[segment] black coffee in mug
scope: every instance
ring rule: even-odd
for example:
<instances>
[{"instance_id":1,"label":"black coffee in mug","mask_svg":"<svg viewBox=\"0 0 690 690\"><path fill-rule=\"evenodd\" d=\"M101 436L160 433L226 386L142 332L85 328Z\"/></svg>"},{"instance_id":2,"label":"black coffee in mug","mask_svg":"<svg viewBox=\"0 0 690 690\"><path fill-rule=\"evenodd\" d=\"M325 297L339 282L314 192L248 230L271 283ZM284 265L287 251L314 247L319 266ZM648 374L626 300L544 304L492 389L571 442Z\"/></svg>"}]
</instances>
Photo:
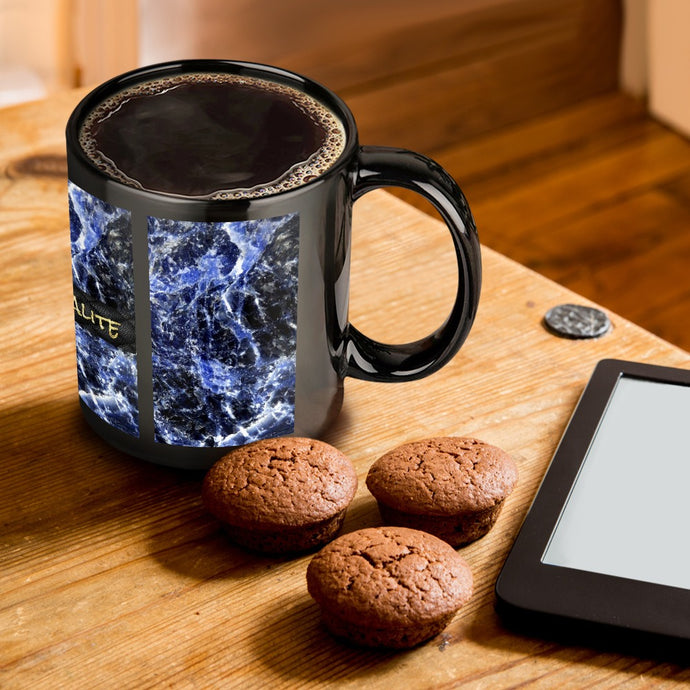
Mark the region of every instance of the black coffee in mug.
<instances>
[{"instance_id":1,"label":"black coffee in mug","mask_svg":"<svg viewBox=\"0 0 690 690\"><path fill-rule=\"evenodd\" d=\"M274 67L232 61L204 60L175 62L139 69L111 80L90 93L73 112L67 127L70 220L79 396L85 418L95 431L118 449L161 464L205 469L232 446L281 435L320 436L339 412L346 376L387 382L413 380L435 372L452 358L468 335L478 306L481 271L480 249L472 216L457 183L433 161L410 151L380 147L360 147L352 113L334 93L307 78ZM411 344L391 345L369 339L347 321L352 202L369 190L388 185L403 186L423 194L435 205L453 236L458 266L457 298L449 317L436 331Z\"/></svg>"},{"instance_id":2,"label":"black coffee in mug","mask_svg":"<svg viewBox=\"0 0 690 690\"><path fill-rule=\"evenodd\" d=\"M111 96L87 116L81 128L79 142L89 157L102 171L125 184L155 192L210 199L256 198L295 188L325 172L344 150L345 134L343 125L332 112L317 100L292 87L267 80L222 73L192 73L142 83Z\"/></svg>"}]
</instances>

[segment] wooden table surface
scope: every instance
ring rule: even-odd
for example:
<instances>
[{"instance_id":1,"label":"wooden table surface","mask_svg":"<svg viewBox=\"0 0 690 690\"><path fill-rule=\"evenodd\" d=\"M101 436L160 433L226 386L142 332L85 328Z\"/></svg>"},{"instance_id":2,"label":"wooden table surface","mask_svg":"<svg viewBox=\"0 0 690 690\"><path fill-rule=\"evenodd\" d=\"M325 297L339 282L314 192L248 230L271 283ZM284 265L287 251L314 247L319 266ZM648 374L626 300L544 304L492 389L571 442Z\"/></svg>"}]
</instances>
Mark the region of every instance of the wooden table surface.
<instances>
[{"instance_id":1,"label":"wooden table surface","mask_svg":"<svg viewBox=\"0 0 690 690\"><path fill-rule=\"evenodd\" d=\"M690 356L612 313L613 332L595 341L568 341L549 334L540 323L546 310L559 303L587 301L488 249L484 249L484 282L478 317L465 345L448 367L420 382L390 385L347 380L344 410L325 439L350 456L358 470L361 484L344 526L347 531L380 523L377 509L363 482L369 466L379 455L399 443L434 435L474 435L509 451L518 463L521 478L490 535L462 550L474 573L476 594L439 637L409 652L360 650L335 641L321 628L318 610L306 591L305 572L310 557L266 558L243 552L228 542L200 502L200 475L147 464L117 453L92 434L83 421L77 398L63 133L66 119L81 94L73 91L48 100L0 111L0 302L1 348L0 422L3 471L0 486L0 688L256 687L499 688L525 684L546 688L690 683L690 670L655 661L555 643L507 632L494 611L494 582L584 384L597 360L613 357L689 368ZM441 323L452 302L455 277L450 239L443 225L382 191L356 202L350 319L370 336L395 342L417 338Z\"/></svg>"}]
</instances>

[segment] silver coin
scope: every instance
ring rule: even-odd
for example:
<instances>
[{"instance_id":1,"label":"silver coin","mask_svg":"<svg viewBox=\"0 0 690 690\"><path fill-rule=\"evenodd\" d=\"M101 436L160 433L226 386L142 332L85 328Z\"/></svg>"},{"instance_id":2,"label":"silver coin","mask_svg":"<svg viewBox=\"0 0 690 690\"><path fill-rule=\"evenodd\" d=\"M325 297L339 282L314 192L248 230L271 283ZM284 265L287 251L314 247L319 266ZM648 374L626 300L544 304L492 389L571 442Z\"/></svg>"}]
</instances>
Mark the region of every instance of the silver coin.
<instances>
[{"instance_id":1,"label":"silver coin","mask_svg":"<svg viewBox=\"0 0 690 690\"><path fill-rule=\"evenodd\" d=\"M552 308L544 315L544 323L551 332L562 337L576 339L596 338L605 335L611 329L611 323L607 315L601 310L583 305L569 304L563 304Z\"/></svg>"}]
</instances>

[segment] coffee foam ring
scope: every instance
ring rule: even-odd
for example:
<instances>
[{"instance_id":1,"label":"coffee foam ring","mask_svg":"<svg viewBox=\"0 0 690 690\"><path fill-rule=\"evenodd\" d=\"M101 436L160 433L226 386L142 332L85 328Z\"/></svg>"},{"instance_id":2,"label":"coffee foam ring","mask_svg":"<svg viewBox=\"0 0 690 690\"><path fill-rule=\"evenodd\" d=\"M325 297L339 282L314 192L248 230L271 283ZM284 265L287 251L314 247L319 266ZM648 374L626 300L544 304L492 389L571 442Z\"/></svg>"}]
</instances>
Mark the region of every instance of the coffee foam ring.
<instances>
[{"instance_id":1,"label":"coffee foam ring","mask_svg":"<svg viewBox=\"0 0 690 690\"><path fill-rule=\"evenodd\" d=\"M343 125L327 107L305 93L287 85L265 79L220 72L192 72L142 82L113 94L88 113L83 122L79 134L79 141L82 148L98 169L124 184L142 189L142 185L118 169L113 162L98 150L95 142L90 136L90 131L131 98L142 95L156 96L185 83L230 83L257 86L281 93L286 93L299 109L320 124L328 137L319 150L306 161L299 163L288 170L278 179L246 189L235 189L219 190L197 198L217 200L225 200L245 198L259 198L299 187L327 171L343 151L346 137Z\"/></svg>"}]
</instances>

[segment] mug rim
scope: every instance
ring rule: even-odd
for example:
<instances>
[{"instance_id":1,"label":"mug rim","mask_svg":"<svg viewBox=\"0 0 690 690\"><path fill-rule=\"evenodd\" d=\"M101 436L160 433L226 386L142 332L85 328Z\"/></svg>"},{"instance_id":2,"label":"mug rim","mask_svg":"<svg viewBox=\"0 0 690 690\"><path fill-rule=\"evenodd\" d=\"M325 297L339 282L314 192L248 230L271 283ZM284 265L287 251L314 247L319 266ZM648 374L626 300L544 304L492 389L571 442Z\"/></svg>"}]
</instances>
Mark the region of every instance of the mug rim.
<instances>
[{"instance_id":1,"label":"mug rim","mask_svg":"<svg viewBox=\"0 0 690 690\"><path fill-rule=\"evenodd\" d=\"M116 76L97 86L84 96L71 113L66 126L67 156L72 159L69 174L70 179L79 178L75 182L85 179L111 190L119 190L118 196L122 193L161 204L183 205L191 211L196 210L230 209L253 210L305 192L337 174L349 163L358 147L357 127L351 110L339 96L319 82L290 70L262 63L236 60L214 59L182 59L142 66ZM99 104L116 93L137 84L163 77L193 72L220 72L263 79L293 87L316 99L334 112L345 128L345 144L342 152L330 167L312 180L291 189L252 198L216 199L201 198L137 188L126 184L112 177L96 166L83 149L79 141L79 131L86 116Z\"/></svg>"}]
</instances>

